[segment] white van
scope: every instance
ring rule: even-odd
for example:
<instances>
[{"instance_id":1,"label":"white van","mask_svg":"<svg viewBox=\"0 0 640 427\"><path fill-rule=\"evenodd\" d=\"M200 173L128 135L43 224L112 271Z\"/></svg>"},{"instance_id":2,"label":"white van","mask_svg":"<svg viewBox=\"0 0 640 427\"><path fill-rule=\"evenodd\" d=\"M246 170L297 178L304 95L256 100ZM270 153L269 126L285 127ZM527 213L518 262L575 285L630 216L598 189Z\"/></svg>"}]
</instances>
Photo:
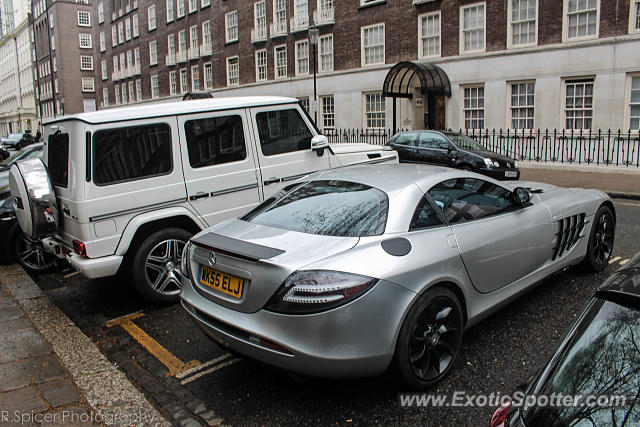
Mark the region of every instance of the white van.
<instances>
[{"instance_id":1,"label":"white van","mask_svg":"<svg viewBox=\"0 0 640 427\"><path fill-rule=\"evenodd\" d=\"M185 242L198 231L248 210L289 183L315 171L358 163L398 162L397 153L386 148L365 144L342 144L330 146L296 99L277 97L242 97L183 101L105 110L63 117L46 123L44 133L45 149L43 160L27 160L13 167L10 176L10 184L19 222L24 231L32 237L44 237L45 247L60 257L65 257L74 268L89 279L124 273L143 297L154 303L170 303L178 300L180 281L180 255Z\"/></svg>"}]
</instances>

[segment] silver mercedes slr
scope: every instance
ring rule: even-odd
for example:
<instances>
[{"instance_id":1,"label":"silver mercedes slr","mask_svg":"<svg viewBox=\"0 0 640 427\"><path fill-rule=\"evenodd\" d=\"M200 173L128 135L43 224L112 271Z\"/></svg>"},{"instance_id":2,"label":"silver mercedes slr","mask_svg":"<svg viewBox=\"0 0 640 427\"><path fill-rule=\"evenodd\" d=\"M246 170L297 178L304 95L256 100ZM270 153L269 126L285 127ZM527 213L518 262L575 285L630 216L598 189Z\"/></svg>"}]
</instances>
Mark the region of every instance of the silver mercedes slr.
<instances>
[{"instance_id":1,"label":"silver mercedes slr","mask_svg":"<svg viewBox=\"0 0 640 427\"><path fill-rule=\"evenodd\" d=\"M611 199L602 191L560 187L532 182L501 182L470 172L434 166L401 164L397 165L364 165L315 173L290 185L242 217L219 224L194 236L183 253L181 298L184 308L211 338L231 350L299 374L327 377L375 376L392 367L407 386L425 390L447 375L459 350L464 330L553 274L580 263L598 272L608 264L614 242L615 212Z\"/></svg>"}]
</instances>

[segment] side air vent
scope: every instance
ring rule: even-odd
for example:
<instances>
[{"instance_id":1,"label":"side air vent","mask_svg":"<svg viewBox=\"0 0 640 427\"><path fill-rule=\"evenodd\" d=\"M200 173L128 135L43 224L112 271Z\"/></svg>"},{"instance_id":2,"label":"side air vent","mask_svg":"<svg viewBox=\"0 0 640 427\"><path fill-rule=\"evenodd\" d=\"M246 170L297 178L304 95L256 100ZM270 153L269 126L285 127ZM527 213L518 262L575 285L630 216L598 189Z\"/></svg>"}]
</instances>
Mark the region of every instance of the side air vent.
<instances>
[{"instance_id":1,"label":"side air vent","mask_svg":"<svg viewBox=\"0 0 640 427\"><path fill-rule=\"evenodd\" d=\"M576 244L584 231L586 214L578 214L557 221L558 227L556 234L556 242L553 251L553 255L552 259L555 260L571 250Z\"/></svg>"}]
</instances>

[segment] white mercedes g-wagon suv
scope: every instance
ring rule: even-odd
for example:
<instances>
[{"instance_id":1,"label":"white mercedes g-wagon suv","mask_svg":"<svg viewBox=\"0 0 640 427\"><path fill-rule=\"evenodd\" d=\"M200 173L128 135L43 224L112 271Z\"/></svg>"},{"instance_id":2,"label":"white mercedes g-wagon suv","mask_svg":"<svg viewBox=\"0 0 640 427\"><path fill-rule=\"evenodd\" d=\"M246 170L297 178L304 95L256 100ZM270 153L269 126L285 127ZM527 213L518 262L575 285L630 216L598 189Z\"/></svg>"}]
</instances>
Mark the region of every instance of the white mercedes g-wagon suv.
<instances>
[{"instance_id":1,"label":"white mercedes g-wagon suv","mask_svg":"<svg viewBox=\"0 0 640 427\"><path fill-rule=\"evenodd\" d=\"M43 160L31 159L18 164L10 171L10 186L19 223L30 237L45 237L42 241L45 249L63 257L85 277L94 278L125 274L140 294L150 302L166 305L179 299L181 251L187 240L202 229L249 210L291 182L315 171L359 163L397 162L397 152L368 144L341 144L330 146L296 99L279 97L241 97L182 101L112 109L61 117L45 124Z\"/></svg>"}]
</instances>

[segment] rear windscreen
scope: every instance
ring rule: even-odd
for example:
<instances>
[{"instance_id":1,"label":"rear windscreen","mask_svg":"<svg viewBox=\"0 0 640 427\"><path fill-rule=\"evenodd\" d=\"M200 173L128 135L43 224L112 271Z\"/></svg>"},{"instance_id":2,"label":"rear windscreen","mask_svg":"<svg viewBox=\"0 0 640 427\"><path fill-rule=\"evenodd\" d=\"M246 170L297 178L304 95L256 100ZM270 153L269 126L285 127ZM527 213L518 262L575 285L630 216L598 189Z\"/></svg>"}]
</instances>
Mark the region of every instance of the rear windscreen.
<instances>
[{"instance_id":1,"label":"rear windscreen","mask_svg":"<svg viewBox=\"0 0 640 427\"><path fill-rule=\"evenodd\" d=\"M68 133L62 133L58 132L48 137L48 169L52 182L53 186L55 186L67 188L68 184L69 156L69 137Z\"/></svg>"}]
</instances>

